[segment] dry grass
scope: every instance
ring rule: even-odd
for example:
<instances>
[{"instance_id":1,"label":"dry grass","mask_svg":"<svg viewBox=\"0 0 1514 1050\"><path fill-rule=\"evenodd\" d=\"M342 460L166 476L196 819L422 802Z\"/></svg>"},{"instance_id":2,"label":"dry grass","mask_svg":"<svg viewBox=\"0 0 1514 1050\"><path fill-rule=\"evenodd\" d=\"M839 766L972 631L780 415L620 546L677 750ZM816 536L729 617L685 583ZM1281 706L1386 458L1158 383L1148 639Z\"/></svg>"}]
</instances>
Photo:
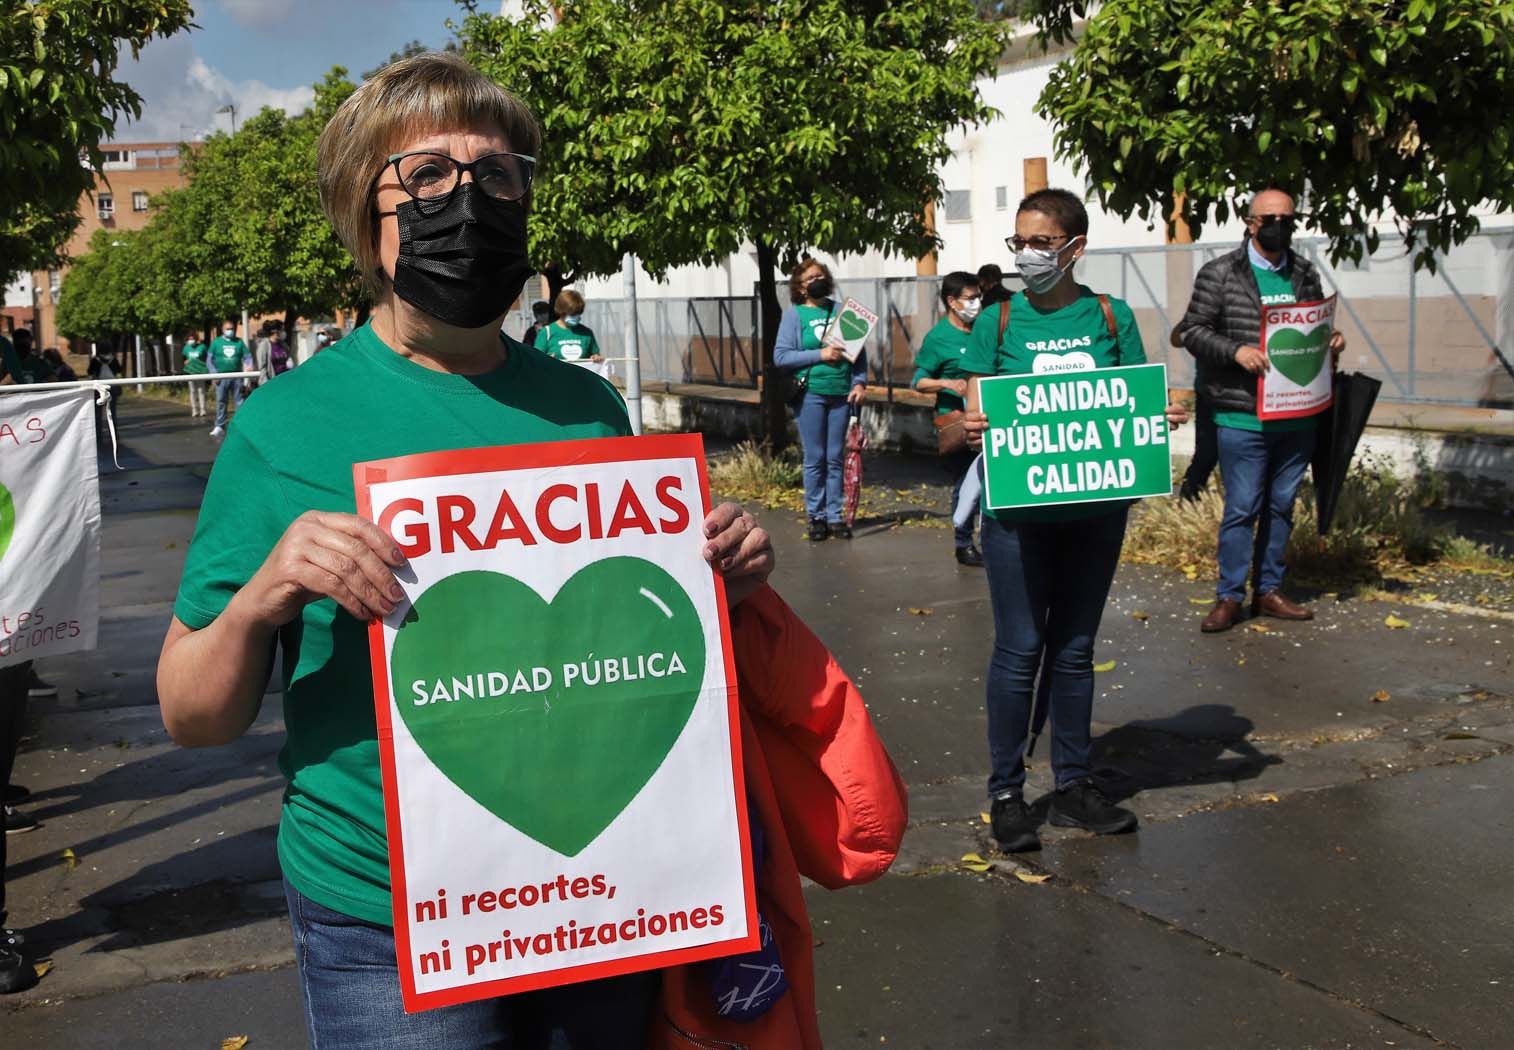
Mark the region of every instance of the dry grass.
<instances>
[{"instance_id":1,"label":"dry grass","mask_svg":"<svg viewBox=\"0 0 1514 1050\"><path fill-rule=\"evenodd\" d=\"M710 468L711 487L720 494L744 503L770 508L802 512L804 508L802 491L803 467L797 455L790 449L775 457L765 447L754 441L746 441L736 446L731 452L712 461Z\"/></svg>"},{"instance_id":2,"label":"dry grass","mask_svg":"<svg viewBox=\"0 0 1514 1050\"><path fill-rule=\"evenodd\" d=\"M1348 474L1330 533L1319 536L1314 488L1307 478L1299 492L1288 556L1290 576L1305 584L1323 587L1347 587L1372 583L1413 566L1502 571L1514 566L1485 547L1427 520L1424 510L1437 504L1443 496L1437 475L1426 469L1407 479L1398 476L1389 461L1369 455L1360 457ZM1133 513L1124 551L1126 561L1177 566L1190 578L1212 578L1215 573L1215 548L1224 503L1218 480L1194 503L1175 498L1144 501Z\"/></svg>"}]
</instances>

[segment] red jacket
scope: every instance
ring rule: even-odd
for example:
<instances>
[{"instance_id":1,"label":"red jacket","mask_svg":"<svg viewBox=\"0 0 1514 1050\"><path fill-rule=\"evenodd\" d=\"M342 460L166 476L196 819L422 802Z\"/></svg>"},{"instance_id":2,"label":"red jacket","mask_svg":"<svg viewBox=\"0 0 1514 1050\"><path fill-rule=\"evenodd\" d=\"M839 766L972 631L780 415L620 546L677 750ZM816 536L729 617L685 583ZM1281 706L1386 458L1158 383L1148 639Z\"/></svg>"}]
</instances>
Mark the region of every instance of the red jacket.
<instances>
[{"instance_id":1,"label":"red jacket","mask_svg":"<svg viewBox=\"0 0 1514 1050\"><path fill-rule=\"evenodd\" d=\"M799 876L833 889L876 879L892 864L907 822L907 791L873 727L859 692L823 644L771 588L763 587L732 611L732 638L740 694L744 776L749 802L766 832L767 857L756 876L758 909L774 931L790 988L765 1015L749 1024L720 1019L707 975L699 964L664 971L660 1012L650 1044L656 1050L817 1050L821 1047L815 1001L812 935Z\"/></svg>"}]
</instances>

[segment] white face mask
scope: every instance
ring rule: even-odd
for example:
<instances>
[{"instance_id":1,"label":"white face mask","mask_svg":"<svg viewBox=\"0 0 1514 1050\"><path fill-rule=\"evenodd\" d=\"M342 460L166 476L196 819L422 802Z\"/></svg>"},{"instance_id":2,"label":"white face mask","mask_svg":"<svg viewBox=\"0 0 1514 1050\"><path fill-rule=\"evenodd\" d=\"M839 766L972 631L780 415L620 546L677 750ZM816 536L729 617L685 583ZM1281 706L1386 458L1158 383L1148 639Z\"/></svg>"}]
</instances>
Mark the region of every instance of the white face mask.
<instances>
[{"instance_id":1,"label":"white face mask","mask_svg":"<svg viewBox=\"0 0 1514 1050\"><path fill-rule=\"evenodd\" d=\"M1027 247L1016 255L1016 267L1028 290L1037 294L1047 293L1057 286L1074 261L1071 257L1065 265L1059 265L1057 261L1061 253L1071 248L1082 237L1075 237L1059 249L1037 249Z\"/></svg>"},{"instance_id":2,"label":"white face mask","mask_svg":"<svg viewBox=\"0 0 1514 1050\"><path fill-rule=\"evenodd\" d=\"M234 330L229 328L223 330L223 336L228 339L234 337Z\"/></svg>"},{"instance_id":3,"label":"white face mask","mask_svg":"<svg viewBox=\"0 0 1514 1050\"><path fill-rule=\"evenodd\" d=\"M956 312L966 322L971 323L979 314L981 310L981 299L977 297L959 300L959 305Z\"/></svg>"},{"instance_id":4,"label":"white face mask","mask_svg":"<svg viewBox=\"0 0 1514 1050\"><path fill-rule=\"evenodd\" d=\"M576 326L581 324L582 320L582 314L567 315L564 320L569 325Z\"/></svg>"}]
</instances>

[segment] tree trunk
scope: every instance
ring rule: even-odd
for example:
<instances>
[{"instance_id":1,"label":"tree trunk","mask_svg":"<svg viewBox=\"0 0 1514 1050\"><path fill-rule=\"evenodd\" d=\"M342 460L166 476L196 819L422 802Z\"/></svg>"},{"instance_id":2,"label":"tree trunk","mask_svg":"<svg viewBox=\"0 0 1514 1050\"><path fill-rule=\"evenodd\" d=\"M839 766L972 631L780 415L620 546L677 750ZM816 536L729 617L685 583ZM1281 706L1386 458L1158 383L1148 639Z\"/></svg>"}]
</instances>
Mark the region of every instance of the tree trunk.
<instances>
[{"instance_id":1,"label":"tree trunk","mask_svg":"<svg viewBox=\"0 0 1514 1050\"><path fill-rule=\"evenodd\" d=\"M776 249L767 239L758 236L755 240L758 270L760 334L761 340L761 374L760 415L763 442L774 455L781 452L788 442L788 414L783 397L786 385L782 371L774 365L774 355L777 333L781 317L781 308L777 295L776 272Z\"/></svg>"},{"instance_id":2,"label":"tree trunk","mask_svg":"<svg viewBox=\"0 0 1514 1050\"><path fill-rule=\"evenodd\" d=\"M540 274L548 281L548 296L547 301L554 306L558 295L577 275L565 273L559 265L553 263L547 265Z\"/></svg>"}]
</instances>

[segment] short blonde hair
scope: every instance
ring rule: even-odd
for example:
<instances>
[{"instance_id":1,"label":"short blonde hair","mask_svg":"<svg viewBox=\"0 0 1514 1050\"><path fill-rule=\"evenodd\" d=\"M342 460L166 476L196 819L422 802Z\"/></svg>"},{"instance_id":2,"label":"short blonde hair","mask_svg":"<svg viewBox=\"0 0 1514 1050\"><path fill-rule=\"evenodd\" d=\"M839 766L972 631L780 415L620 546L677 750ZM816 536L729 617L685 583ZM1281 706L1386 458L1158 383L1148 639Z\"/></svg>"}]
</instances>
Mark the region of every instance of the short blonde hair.
<instances>
[{"instance_id":1,"label":"short blonde hair","mask_svg":"<svg viewBox=\"0 0 1514 1050\"><path fill-rule=\"evenodd\" d=\"M528 107L455 54L431 51L390 64L364 83L341 105L320 134L317 159L319 196L338 238L352 255L360 275L375 300L381 296L387 279L379 272L377 218L374 213L373 194L387 157L408 138L434 131L494 124L504 133L512 151L535 157L540 146L540 129ZM529 192L520 204L529 210Z\"/></svg>"},{"instance_id":2,"label":"short blonde hair","mask_svg":"<svg viewBox=\"0 0 1514 1050\"><path fill-rule=\"evenodd\" d=\"M556 317L561 318L583 313L585 302L581 294L572 289L564 289L556 296L554 311Z\"/></svg>"}]
</instances>

